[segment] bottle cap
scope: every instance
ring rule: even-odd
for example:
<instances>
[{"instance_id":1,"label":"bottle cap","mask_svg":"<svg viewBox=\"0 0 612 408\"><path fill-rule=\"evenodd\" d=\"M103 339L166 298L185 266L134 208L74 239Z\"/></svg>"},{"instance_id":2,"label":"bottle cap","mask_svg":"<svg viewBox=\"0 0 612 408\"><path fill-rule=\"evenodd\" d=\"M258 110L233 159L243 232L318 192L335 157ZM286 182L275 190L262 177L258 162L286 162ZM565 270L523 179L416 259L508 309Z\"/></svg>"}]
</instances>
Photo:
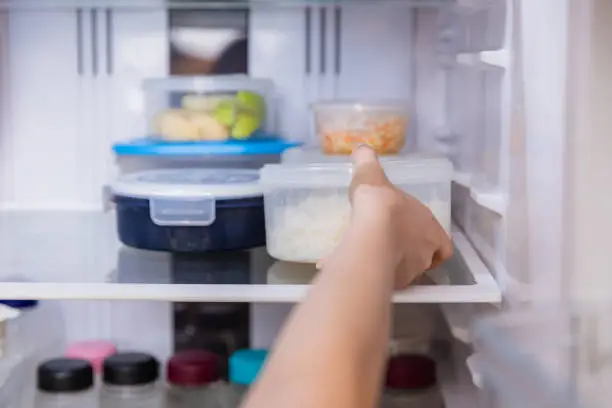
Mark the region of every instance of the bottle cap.
<instances>
[{"instance_id":1,"label":"bottle cap","mask_svg":"<svg viewBox=\"0 0 612 408\"><path fill-rule=\"evenodd\" d=\"M244 350L240 350L233 353L229 360L229 372L230 382L243 385L250 385L255 381L260 371L263 366L268 353L266 350L255 350L248 349Z\"/></svg>"},{"instance_id":2,"label":"bottle cap","mask_svg":"<svg viewBox=\"0 0 612 408\"><path fill-rule=\"evenodd\" d=\"M190 350L177 353L167 362L167 379L170 384L185 386L196 386L205 385L219 380L219 366L220 358L215 354L201 350Z\"/></svg>"},{"instance_id":3,"label":"bottle cap","mask_svg":"<svg viewBox=\"0 0 612 408\"><path fill-rule=\"evenodd\" d=\"M39 390L51 393L76 392L87 390L93 386L94 382L93 368L90 363L84 360L67 358L60 358L47 361L39 366L37 372L37 386Z\"/></svg>"},{"instance_id":4,"label":"bottle cap","mask_svg":"<svg viewBox=\"0 0 612 408\"><path fill-rule=\"evenodd\" d=\"M155 382L159 376L159 364L155 357L145 353L129 352L115 354L106 358L103 365L103 380L105 384L123 386L143 385Z\"/></svg>"},{"instance_id":5,"label":"bottle cap","mask_svg":"<svg viewBox=\"0 0 612 408\"><path fill-rule=\"evenodd\" d=\"M420 390L427 389L436 385L437 380L436 375L436 366L434 361L427 356L414 354L405 354L392 357L388 361L386 377L386 387L391 389L412 390Z\"/></svg>"},{"instance_id":6,"label":"bottle cap","mask_svg":"<svg viewBox=\"0 0 612 408\"><path fill-rule=\"evenodd\" d=\"M117 350L115 346L112 342L104 341L85 341L74 343L68 346L65 353L66 357L87 360L93 365L94 372L98 374L102 372L103 361L108 357L117 353Z\"/></svg>"}]
</instances>

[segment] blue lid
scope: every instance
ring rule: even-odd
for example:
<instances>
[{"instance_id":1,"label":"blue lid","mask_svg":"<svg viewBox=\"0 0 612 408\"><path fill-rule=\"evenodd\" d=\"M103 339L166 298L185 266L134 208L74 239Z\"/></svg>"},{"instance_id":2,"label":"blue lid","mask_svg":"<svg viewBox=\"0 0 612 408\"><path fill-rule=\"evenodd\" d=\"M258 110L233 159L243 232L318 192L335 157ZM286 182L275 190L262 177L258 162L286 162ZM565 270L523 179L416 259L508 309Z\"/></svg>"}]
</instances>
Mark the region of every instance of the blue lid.
<instances>
[{"instance_id":1,"label":"blue lid","mask_svg":"<svg viewBox=\"0 0 612 408\"><path fill-rule=\"evenodd\" d=\"M264 364L266 358L268 354L268 350L256 350L246 349L234 352L229 360L229 378L231 383L246 385L252 384L255 380Z\"/></svg>"},{"instance_id":2,"label":"blue lid","mask_svg":"<svg viewBox=\"0 0 612 408\"><path fill-rule=\"evenodd\" d=\"M3 304L10 307L17 309L25 309L34 307L38 305L38 301L36 300L0 300L0 304Z\"/></svg>"},{"instance_id":3,"label":"blue lid","mask_svg":"<svg viewBox=\"0 0 612 408\"><path fill-rule=\"evenodd\" d=\"M287 149L299 146L301 143L286 141L276 137L264 137L256 136L256 140L202 141L167 141L151 137L133 140L126 142L120 142L113 145L113 149L116 154L120 156L181 156L186 157L236 155L279 155Z\"/></svg>"}]
</instances>

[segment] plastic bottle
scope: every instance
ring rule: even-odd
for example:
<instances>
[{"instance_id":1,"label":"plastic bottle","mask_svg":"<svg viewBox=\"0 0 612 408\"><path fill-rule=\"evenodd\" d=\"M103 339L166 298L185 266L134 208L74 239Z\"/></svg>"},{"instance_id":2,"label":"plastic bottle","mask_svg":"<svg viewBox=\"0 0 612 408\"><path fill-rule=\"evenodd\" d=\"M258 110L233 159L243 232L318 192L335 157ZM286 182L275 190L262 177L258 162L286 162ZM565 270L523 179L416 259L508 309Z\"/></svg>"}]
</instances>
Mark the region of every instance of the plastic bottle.
<instances>
[{"instance_id":1,"label":"plastic bottle","mask_svg":"<svg viewBox=\"0 0 612 408\"><path fill-rule=\"evenodd\" d=\"M11 375L11 380L16 384L24 384L20 387L25 390L18 396L22 404L27 406L32 404L35 396L37 369L38 363L52 358L61 354L64 335L64 326L58 302L39 302L35 300L0 300L0 304L13 308L20 313L17 317L7 322L5 330L5 350L7 354L19 360L17 372Z\"/></svg>"},{"instance_id":2,"label":"plastic bottle","mask_svg":"<svg viewBox=\"0 0 612 408\"><path fill-rule=\"evenodd\" d=\"M167 397L167 408L197 408L201 407L212 408L222 408L221 393L222 387L219 381L219 366L220 360L218 356L210 352L195 350L176 353L167 363L167 380L169 387Z\"/></svg>"},{"instance_id":3,"label":"plastic bottle","mask_svg":"<svg viewBox=\"0 0 612 408\"><path fill-rule=\"evenodd\" d=\"M90 363L84 360L63 358L49 360L38 366L37 375L37 392L34 404L35 408L88 408L97 407L97 397L93 390L94 380L93 369Z\"/></svg>"},{"instance_id":4,"label":"plastic bottle","mask_svg":"<svg viewBox=\"0 0 612 408\"><path fill-rule=\"evenodd\" d=\"M382 408L443 408L443 404L441 396L437 387L436 368L435 362L430 358L424 355L408 354L391 357L388 361L385 388L382 399Z\"/></svg>"},{"instance_id":5,"label":"plastic bottle","mask_svg":"<svg viewBox=\"0 0 612 408\"><path fill-rule=\"evenodd\" d=\"M101 408L162 408L164 404L164 397L163 390L158 386L157 382L159 375L159 362L152 356L145 353L130 352L116 354L105 359L103 366L103 385L100 394Z\"/></svg>"},{"instance_id":6,"label":"plastic bottle","mask_svg":"<svg viewBox=\"0 0 612 408\"><path fill-rule=\"evenodd\" d=\"M226 391L226 395L224 399L226 408L235 408L239 407L251 384L254 383L258 375L264 364L268 354L267 350L258 350L246 349L235 352L229 359L229 374L230 384Z\"/></svg>"}]
</instances>

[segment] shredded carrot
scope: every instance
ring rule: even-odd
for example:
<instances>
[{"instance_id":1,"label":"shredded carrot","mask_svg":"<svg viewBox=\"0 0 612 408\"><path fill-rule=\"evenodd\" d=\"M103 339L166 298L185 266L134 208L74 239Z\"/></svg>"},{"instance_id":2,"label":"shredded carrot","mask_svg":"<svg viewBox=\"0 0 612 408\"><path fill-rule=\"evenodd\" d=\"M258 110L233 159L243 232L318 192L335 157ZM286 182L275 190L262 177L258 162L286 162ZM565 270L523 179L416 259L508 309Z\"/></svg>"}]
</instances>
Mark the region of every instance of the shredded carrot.
<instances>
[{"instance_id":1,"label":"shredded carrot","mask_svg":"<svg viewBox=\"0 0 612 408\"><path fill-rule=\"evenodd\" d=\"M322 151L329 154L350 154L356 145L361 144L368 144L380 154L394 154L399 152L405 144L405 138L408 122L407 117L396 117L386 120L378 120L374 119L365 121L365 126L361 129L327 129L319 123L318 130L322 140Z\"/></svg>"}]
</instances>

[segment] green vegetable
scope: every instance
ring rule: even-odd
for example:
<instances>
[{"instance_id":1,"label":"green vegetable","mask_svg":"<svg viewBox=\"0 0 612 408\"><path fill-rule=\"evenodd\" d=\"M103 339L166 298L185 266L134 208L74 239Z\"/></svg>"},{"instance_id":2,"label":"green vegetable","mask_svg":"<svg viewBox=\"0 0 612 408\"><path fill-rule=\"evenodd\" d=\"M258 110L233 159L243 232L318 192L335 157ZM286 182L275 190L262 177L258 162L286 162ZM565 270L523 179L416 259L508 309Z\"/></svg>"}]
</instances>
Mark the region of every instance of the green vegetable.
<instances>
[{"instance_id":1,"label":"green vegetable","mask_svg":"<svg viewBox=\"0 0 612 408\"><path fill-rule=\"evenodd\" d=\"M233 128L231 134L233 138L243 140L248 138L259 128L261 124L261 120L253 115L246 113L238 113L237 119Z\"/></svg>"},{"instance_id":2,"label":"green vegetable","mask_svg":"<svg viewBox=\"0 0 612 408\"><path fill-rule=\"evenodd\" d=\"M235 101L223 101L216 107L213 114L214 118L222 124L226 126L231 127L235 124L237 108Z\"/></svg>"},{"instance_id":3,"label":"green vegetable","mask_svg":"<svg viewBox=\"0 0 612 408\"><path fill-rule=\"evenodd\" d=\"M245 109L249 111L262 121L265 115L265 100L259 95L255 93L246 91L239 91L236 96L236 100L240 103L240 107Z\"/></svg>"}]
</instances>

